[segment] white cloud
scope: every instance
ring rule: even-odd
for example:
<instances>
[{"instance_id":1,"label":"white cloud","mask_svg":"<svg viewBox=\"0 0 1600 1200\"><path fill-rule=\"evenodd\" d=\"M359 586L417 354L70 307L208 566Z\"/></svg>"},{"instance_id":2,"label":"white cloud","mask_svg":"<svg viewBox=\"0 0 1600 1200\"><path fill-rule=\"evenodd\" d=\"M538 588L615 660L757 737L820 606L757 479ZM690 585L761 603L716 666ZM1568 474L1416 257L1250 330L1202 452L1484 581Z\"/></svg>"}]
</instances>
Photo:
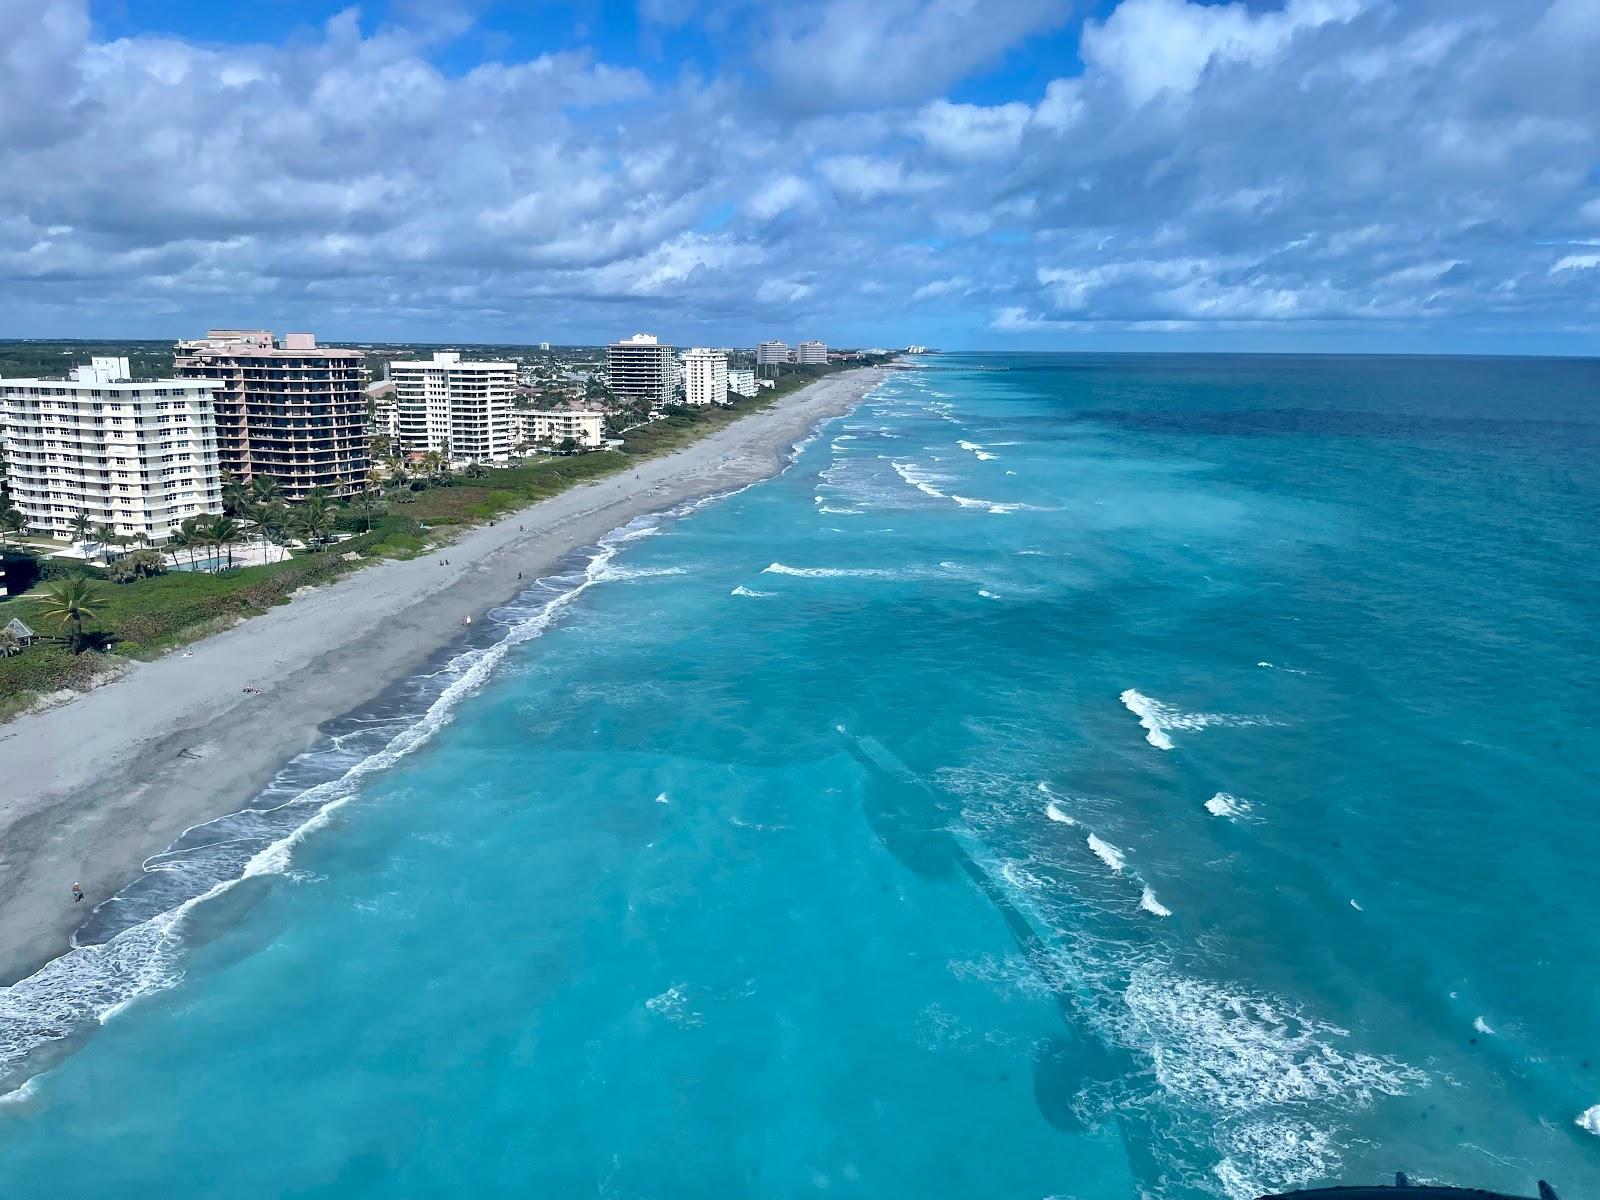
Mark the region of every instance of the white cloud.
<instances>
[{"instance_id":1,"label":"white cloud","mask_svg":"<svg viewBox=\"0 0 1600 1200\"><path fill-rule=\"evenodd\" d=\"M1348 22L1362 10L1364 0L1290 0L1282 11L1254 14L1239 0L1225 5L1205 5L1182 0L1124 0L1104 23L1086 22L1081 51L1089 64L1119 79L1133 103L1145 103L1165 91L1192 92L1209 63L1240 62L1261 66L1278 54L1297 33L1333 22Z\"/></svg>"},{"instance_id":2,"label":"white cloud","mask_svg":"<svg viewBox=\"0 0 1600 1200\"><path fill-rule=\"evenodd\" d=\"M745 202L744 209L752 216L761 221L767 221L789 212L808 209L815 205L817 198L815 189L811 183L793 174L784 174L770 180L757 189Z\"/></svg>"},{"instance_id":3,"label":"white cloud","mask_svg":"<svg viewBox=\"0 0 1600 1200\"><path fill-rule=\"evenodd\" d=\"M883 196L902 195L928 190L937 186L939 180L931 174L908 170L904 162L896 158L864 155L844 155L823 159L818 165L819 172L837 193L860 200L872 200Z\"/></svg>"},{"instance_id":4,"label":"white cloud","mask_svg":"<svg viewBox=\"0 0 1600 1200\"><path fill-rule=\"evenodd\" d=\"M1015 151L1031 114L1029 105L1019 102L989 107L937 100L924 107L912 123L912 128L933 151L948 158L973 160L1003 156Z\"/></svg>"}]
</instances>

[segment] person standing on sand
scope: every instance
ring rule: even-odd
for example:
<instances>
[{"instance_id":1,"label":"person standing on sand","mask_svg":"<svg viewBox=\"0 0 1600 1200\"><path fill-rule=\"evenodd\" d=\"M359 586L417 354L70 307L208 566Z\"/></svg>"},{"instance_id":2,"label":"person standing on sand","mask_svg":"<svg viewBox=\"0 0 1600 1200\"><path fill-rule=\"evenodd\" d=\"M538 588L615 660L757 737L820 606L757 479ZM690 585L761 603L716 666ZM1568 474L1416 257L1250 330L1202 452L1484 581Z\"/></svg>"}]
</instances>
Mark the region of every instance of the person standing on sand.
<instances>
[{"instance_id":1,"label":"person standing on sand","mask_svg":"<svg viewBox=\"0 0 1600 1200\"><path fill-rule=\"evenodd\" d=\"M74 883L72 886L72 893L74 898L74 902L80 902L86 897L80 883Z\"/></svg>"}]
</instances>

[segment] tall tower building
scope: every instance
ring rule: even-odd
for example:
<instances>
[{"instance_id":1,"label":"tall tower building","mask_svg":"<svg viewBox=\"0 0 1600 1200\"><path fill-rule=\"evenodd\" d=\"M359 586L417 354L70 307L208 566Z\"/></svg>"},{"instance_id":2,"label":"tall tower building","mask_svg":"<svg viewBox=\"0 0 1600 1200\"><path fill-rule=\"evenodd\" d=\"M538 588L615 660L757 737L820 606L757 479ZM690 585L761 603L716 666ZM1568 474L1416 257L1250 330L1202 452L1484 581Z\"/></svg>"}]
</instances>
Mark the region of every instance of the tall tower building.
<instances>
[{"instance_id":1,"label":"tall tower building","mask_svg":"<svg viewBox=\"0 0 1600 1200\"><path fill-rule=\"evenodd\" d=\"M423 451L446 449L450 460L461 463L503 461L511 456L514 441L513 402L518 373L515 362L462 362L459 352L435 352L430 361L391 361L390 378L395 386L396 436L403 449Z\"/></svg>"},{"instance_id":2,"label":"tall tower building","mask_svg":"<svg viewBox=\"0 0 1600 1200\"><path fill-rule=\"evenodd\" d=\"M826 344L820 340L800 342L795 349L795 361L797 365L826 365L828 360Z\"/></svg>"},{"instance_id":3,"label":"tall tower building","mask_svg":"<svg viewBox=\"0 0 1600 1200\"><path fill-rule=\"evenodd\" d=\"M660 344L654 334L636 333L626 340L615 342L608 347L607 366L609 387L620 400L646 400L653 408L673 403L677 376L677 368L672 346Z\"/></svg>"},{"instance_id":4,"label":"tall tower building","mask_svg":"<svg viewBox=\"0 0 1600 1200\"><path fill-rule=\"evenodd\" d=\"M221 513L221 482L211 383L178 379L131 381L127 358L94 357L89 365L74 368L69 379L11 379L0 381L0 412L12 500L30 527L55 537L70 538L75 516L83 513L93 525L110 525L118 535L163 543L185 518L208 512Z\"/></svg>"},{"instance_id":5,"label":"tall tower building","mask_svg":"<svg viewBox=\"0 0 1600 1200\"><path fill-rule=\"evenodd\" d=\"M262 475L276 479L286 499L296 502L317 486L342 496L363 490L368 469L363 369L364 355L358 350L318 348L313 334L291 333L278 340L265 330L210 330L205 338L177 342L175 362L178 376L213 381L221 469L248 481Z\"/></svg>"},{"instance_id":6,"label":"tall tower building","mask_svg":"<svg viewBox=\"0 0 1600 1200\"><path fill-rule=\"evenodd\" d=\"M693 348L688 351L684 358L685 388L685 402L692 406L722 405L727 403L728 391L728 366L726 354L721 351L704 348Z\"/></svg>"},{"instance_id":7,"label":"tall tower building","mask_svg":"<svg viewBox=\"0 0 1600 1200\"><path fill-rule=\"evenodd\" d=\"M756 363L758 367L772 365L785 364L790 361L790 354L788 346L785 342L775 340L763 341L757 346L756 355Z\"/></svg>"}]
</instances>

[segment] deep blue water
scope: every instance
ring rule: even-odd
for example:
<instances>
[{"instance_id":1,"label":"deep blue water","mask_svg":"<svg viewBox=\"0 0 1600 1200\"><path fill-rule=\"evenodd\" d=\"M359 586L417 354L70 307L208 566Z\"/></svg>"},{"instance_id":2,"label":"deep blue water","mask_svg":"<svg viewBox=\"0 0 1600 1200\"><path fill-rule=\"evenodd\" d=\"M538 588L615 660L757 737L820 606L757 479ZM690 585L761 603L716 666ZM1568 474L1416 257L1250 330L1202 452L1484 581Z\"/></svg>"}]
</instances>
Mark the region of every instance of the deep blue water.
<instances>
[{"instance_id":1,"label":"deep blue water","mask_svg":"<svg viewBox=\"0 0 1600 1200\"><path fill-rule=\"evenodd\" d=\"M1544 1176L1575 1197L1600 1191L1600 859L1595 538L1600 522L1600 364L1577 361L950 355L891 379L854 414L826 426L783 476L686 514L633 527L497 613L480 642L357 714L248 813L198 831L83 932L96 942L0 997L0 1059L25 1086L0 1102L0 1195L158 1197L598 1196L1189 1197L1408 1173L1527 1192ZM215 883L214 897L158 915Z\"/></svg>"}]
</instances>

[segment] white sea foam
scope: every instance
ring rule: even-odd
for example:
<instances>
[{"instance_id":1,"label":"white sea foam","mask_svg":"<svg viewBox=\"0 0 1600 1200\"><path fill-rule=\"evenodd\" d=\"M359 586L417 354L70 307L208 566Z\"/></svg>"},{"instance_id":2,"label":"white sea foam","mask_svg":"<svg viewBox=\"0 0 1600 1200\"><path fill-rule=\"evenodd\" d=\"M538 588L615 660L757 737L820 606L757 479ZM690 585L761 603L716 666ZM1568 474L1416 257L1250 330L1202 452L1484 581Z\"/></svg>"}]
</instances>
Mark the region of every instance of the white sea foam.
<instances>
[{"instance_id":1,"label":"white sea foam","mask_svg":"<svg viewBox=\"0 0 1600 1200\"><path fill-rule=\"evenodd\" d=\"M1172 915L1170 910L1160 903L1150 885L1143 885L1140 901L1140 908L1158 917L1167 917Z\"/></svg>"},{"instance_id":2,"label":"white sea foam","mask_svg":"<svg viewBox=\"0 0 1600 1200\"><path fill-rule=\"evenodd\" d=\"M1065 810L1057 800L1051 799L1045 807L1045 813L1048 819L1055 822L1073 826L1077 824L1076 820L1070 815Z\"/></svg>"},{"instance_id":3,"label":"white sea foam","mask_svg":"<svg viewBox=\"0 0 1600 1200\"><path fill-rule=\"evenodd\" d=\"M1169 751L1173 749L1173 744L1160 718L1164 707L1157 704L1134 689L1127 689L1119 696L1123 705L1138 718L1141 725L1146 731L1146 740L1153 746L1162 750Z\"/></svg>"},{"instance_id":4,"label":"white sea foam","mask_svg":"<svg viewBox=\"0 0 1600 1200\"><path fill-rule=\"evenodd\" d=\"M1205 807L1213 816L1231 819L1236 819L1245 815L1251 811L1252 806L1248 801L1225 792L1218 792L1205 802Z\"/></svg>"},{"instance_id":5,"label":"white sea foam","mask_svg":"<svg viewBox=\"0 0 1600 1200\"><path fill-rule=\"evenodd\" d=\"M840 578L844 577L865 578L887 578L890 573L880 570L864 568L828 568L824 567L810 568L795 567L775 562L763 569L763 573L809 578Z\"/></svg>"},{"instance_id":6,"label":"white sea foam","mask_svg":"<svg viewBox=\"0 0 1600 1200\"><path fill-rule=\"evenodd\" d=\"M1576 1118L1575 1122L1579 1127L1592 1134L1600 1137L1600 1103L1587 1109Z\"/></svg>"},{"instance_id":7,"label":"white sea foam","mask_svg":"<svg viewBox=\"0 0 1600 1200\"><path fill-rule=\"evenodd\" d=\"M1489 1026L1481 1015L1474 1018L1473 1027L1480 1035L1491 1036L1495 1033L1494 1029Z\"/></svg>"},{"instance_id":8,"label":"white sea foam","mask_svg":"<svg viewBox=\"0 0 1600 1200\"><path fill-rule=\"evenodd\" d=\"M773 593L754 590L747 588L742 585L737 585L730 593L730 595L747 597L752 598L759 598L770 597Z\"/></svg>"},{"instance_id":9,"label":"white sea foam","mask_svg":"<svg viewBox=\"0 0 1600 1200\"><path fill-rule=\"evenodd\" d=\"M668 793L664 791L655 796L655 803L665 805L670 803L670 799Z\"/></svg>"},{"instance_id":10,"label":"white sea foam","mask_svg":"<svg viewBox=\"0 0 1600 1200\"><path fill-rule=\"evenodd\" d=\"M943 482L943 477L920 468L910 463L891 461L891 465L900 478L927 496L939 499L948 498L945 492L934 486L934 482Z\"/></svg>"},{"instance_id":11,"label":"white sea foam","mask_svg":"<svg viewBox=\"0 0 1600 1200\"><path fill-rule=\"evenodd\" d=\"M1000 597L994 592L984 589L979 589L977 594L981 597L993 600L998 600Z\"/></svg>"},{"instance_id":12,"label":"white sea foam","mask_svg":"<svg viewBox=\"0 0 1600 1200\"><path fill-rule=\"evenodd\" d=\"M1174 749L1169 730L1200 731L1212 726L1235 727L1274 725L1274 721L1266 717L1239 714L1186 712L1156 700L1130 688L1120 694L1120 700L1129 711L1139 718L1139 723L1146 731L1146 740L1154 747L1167 751Z\"/></svg>"},{"instance_id":13,"label":"white sea foam","mask_svg":"<svg viewBox=\"0 0 1600 1200\"><path fill-rule=\"evenodd\" d=\"M1362 905L1357 902L1353 897L1349 902L1350 906L1355 910L1359 912L1363 912L1365 911Z\"/></svg>"},{"instance_id":14,"label":"white sea foam","mask_svg":"<svg viewBox=\"0 0 1600 1200\"><path fill-rule=\"evenodd\" d=\"M1094 854L1108 867L1114 872L1120 874L1125 868L1125 856L1122 851L1111 845L1096 835L1091 833L1086 837L1087 844Z\"/></svg>"},{"instance_id":15,"label":"white sea foam","mask_svg":"<svg viewBox=\"0 0 1600 1200\"><path fill-rule=\"evenodd\" d=\"M994 460L997 456L987 451L982 445L965 440L959 440L958 445L982 461Z\"/></svg>"},{"instance_id":16,"label":"white sea foam","mask_svg":"<svg viewBox=\"0 0 1600 1200\"><path fill-rule=\"evenodd\" d=\"M648 1010L678 1025L685 1027L694 1027L701 1024L702 1014L690 1010L688 997L684 990L687 985L675 985L648 1000L644 1003Z\"/></svg>"}]
</instances>

